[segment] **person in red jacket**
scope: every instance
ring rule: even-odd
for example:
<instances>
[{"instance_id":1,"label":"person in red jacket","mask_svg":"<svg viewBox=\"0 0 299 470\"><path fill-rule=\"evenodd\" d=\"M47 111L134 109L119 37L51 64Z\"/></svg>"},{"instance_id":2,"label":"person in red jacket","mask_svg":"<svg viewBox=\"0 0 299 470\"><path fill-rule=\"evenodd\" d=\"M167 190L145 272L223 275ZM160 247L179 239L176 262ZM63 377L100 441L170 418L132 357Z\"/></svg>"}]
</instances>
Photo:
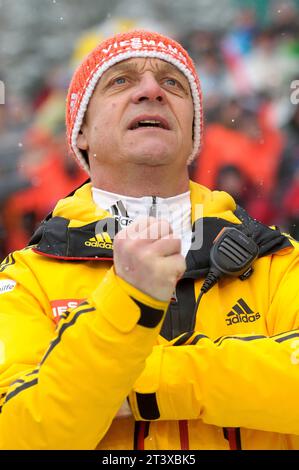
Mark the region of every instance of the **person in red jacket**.
<instances>
[{"instance_id":1,"label":"person in red jacket","mask_svg":"<svg viewBox=\"0 0 299 470\"><path fill-rule=\"evenodd\" d=\"M256 187L260 195L267 197L271 194L275 186L283 143L283 138L281 132L273 127L267 116L268 106L264 104L254 111L247 109L244 104L235 100L223 103L220 115L220 122L211 124L206 128L202 151L193 174L194 180L212 189L217 189L217 174L220 168L227 165L233 165L239 169L252 185Z\"/></svg>"}]
</instances>

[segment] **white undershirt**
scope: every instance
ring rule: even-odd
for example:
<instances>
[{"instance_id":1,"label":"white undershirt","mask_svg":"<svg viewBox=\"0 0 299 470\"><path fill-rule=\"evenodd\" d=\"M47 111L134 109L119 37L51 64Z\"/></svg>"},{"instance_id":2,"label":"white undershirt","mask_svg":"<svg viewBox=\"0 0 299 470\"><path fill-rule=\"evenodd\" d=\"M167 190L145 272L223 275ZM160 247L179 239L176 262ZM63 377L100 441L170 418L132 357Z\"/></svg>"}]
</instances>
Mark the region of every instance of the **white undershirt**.
<instances>
[{"instance_id":1,"label":"white undershirt","mask_svg":"<svg viewBox=\"0 0 299 470\"><path fill-rule=\"evenodd\" d=\"M96 188L92 187L92 194L94 203L100 208L106 210L116 217L123 227L140 216L147 216L152 215L156 217L167 220L171 225L174 233L182 242L181 254L185 257L191 245L192 228L191 221L191 212L190 191L172 197L166 198L148 196L138 197L131 197L109 192ZM124 214L124 209L126 210L128 217Z\"/></svg>"}]
</instances>

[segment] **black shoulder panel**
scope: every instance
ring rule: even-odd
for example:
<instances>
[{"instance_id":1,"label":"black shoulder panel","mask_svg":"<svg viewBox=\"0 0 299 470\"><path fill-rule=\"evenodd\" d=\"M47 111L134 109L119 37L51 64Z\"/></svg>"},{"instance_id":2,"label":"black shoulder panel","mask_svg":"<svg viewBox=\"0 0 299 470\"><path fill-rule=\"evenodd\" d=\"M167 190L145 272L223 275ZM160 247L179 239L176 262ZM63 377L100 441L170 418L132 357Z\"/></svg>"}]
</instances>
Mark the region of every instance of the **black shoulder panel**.
<instances>
[{"instance_id":1,"label":"black shoulder panel","mask_svg":"<svg viewBox=\"0 0 299 470\"><path fill-rule=\"evenodd\" d=\"M46 256L55 257L67 260L104 258L112 259L113 255L113 239L118 230L115 219L111 218L105 219L78 227L69 227L69 220L61 217L54 217L47 221L44 221L35 233L30 243L36 242L35 251Z\"/></svg>"},{"instance_id":2,"label":"black shoulder panel","mask_svg":"<svg viewBox=\"0 0 299 470\"><path fill-rule=\"evenodd\" d=\"M241 231L254 240L257 244L259 248L259 253L258 258L275 253L286 247L293 246L288 238L281 233L279 229L272 229L253 218L242 208L238 206L235 212L235 214L241 222L241 224L235 224L224 219L215 217L207 217L199 219L195 222L192 229L193 233L191 246L186 258L187 269L184 277L190 277L194 279L205 276L209 270L209 264L210 252L213 242L221 230L225 227L234 227ZM193 245L196 249L191 249Z\"/></svg>"}]
</instances>

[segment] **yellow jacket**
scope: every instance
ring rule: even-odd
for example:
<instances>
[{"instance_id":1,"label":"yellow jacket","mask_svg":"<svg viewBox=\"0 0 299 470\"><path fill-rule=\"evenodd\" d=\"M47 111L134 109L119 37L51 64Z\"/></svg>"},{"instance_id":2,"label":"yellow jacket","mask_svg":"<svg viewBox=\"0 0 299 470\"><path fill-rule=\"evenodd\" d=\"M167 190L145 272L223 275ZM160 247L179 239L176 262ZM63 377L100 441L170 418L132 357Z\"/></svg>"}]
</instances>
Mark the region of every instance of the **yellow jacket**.
<instances>
[{"instance_id":1,"label":"yellow jacket","mask_svg":"<svg viewBox=\"0 0 299 470\"><path fill-rule=\"evenodd\" d=\"M173 300L165 317L168 306L140 292L116 276L112 266L112 241L104 224L102 233L94 234L97 220L108 220L109 214L96 208L92 200L90 184L83 186L72 196L58 202L50 220L43 225L35 238L36 244L9 255L0 266L0 436L0 449L133 449L187 449L299 449L299 344L298 243L291 243L276 230L269 229L251 221L253 234L260 247L260 256L254 263L252 276L244 280L234 277L224 277L202 298L196 317L191 313L207 270L209 251L212 241L223 226L245 223L246 215L237 211L232 197L222 192L214 192L190 182L193 223L196 204L203 204L203 247L187 256L187 273L177 286L177 301ZM114 418L127 395L135 418Z\"/></svg>"}]
</instances>

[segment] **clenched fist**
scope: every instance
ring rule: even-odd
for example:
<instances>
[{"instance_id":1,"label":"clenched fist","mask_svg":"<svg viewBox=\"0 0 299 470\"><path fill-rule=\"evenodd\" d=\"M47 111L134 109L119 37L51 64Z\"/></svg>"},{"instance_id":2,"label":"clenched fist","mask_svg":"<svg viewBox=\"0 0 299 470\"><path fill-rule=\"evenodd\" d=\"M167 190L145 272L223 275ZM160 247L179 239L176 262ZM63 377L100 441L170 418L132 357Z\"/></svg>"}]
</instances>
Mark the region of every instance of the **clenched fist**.
<instances>
[{"instance_id":1,"label":"clenched fist","mask_svg":"<svg viewBox=\"0 0 299 470\"><path fill-rule=\"evenodd\" d=\"M156 299L164 301L169 301L175 288L178 279L182 276L186 268L185 258L180 254L181 244L180 240L174 238L170 224L166 221L157 219L153 217L140 217L127 227L119 232L114 240L114 267L117 275L138 289Z\"/></svg>"}]
</instances>

